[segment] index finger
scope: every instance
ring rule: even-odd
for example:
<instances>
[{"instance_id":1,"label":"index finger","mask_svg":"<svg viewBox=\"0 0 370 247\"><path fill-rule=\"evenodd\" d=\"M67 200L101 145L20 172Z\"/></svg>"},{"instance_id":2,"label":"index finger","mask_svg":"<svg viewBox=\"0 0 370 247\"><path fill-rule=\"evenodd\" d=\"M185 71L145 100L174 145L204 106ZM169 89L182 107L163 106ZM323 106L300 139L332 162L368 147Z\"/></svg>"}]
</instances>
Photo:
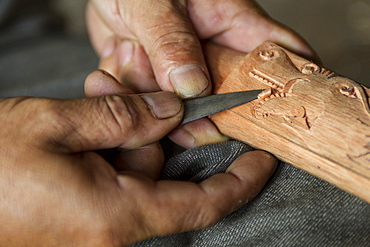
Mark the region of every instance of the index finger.
<instances>
[{"instance_id":1,"label":"index finger","mask_svg":"<svg viewBox=\"0 0 370 247\"><path fill-rule=\"evenodd\" d=\"M126 24L137 37L139 41L143 46L150 59L155 75L162 90L174 91L182 98L192 97L209 94L211 89L211 86L199 39L188 16L187 1L175 1L165 0L163 1L151 0L149 1L131 1L129 4L123 1L119 1L120 8L124 14L122 14ZM141 10L134 12L132 10Z\"/></svg>"}]
</instances>

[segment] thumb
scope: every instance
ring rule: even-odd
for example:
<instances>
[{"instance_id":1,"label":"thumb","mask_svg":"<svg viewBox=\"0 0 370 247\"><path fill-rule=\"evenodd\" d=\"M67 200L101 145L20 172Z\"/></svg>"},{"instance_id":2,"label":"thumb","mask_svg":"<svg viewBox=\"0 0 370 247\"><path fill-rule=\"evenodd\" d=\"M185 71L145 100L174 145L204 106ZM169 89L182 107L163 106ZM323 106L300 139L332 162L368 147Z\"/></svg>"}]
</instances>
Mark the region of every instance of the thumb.
<instances>
[{"instance_id":1,"label":"thumb","mask_svg":"<svg viewBox=\"0 0 370 247\"><path fill-rule=\"evenodd\" d=\"M123 11L126 24L135 35L143 46L150 59L155 75L162 90L174 91L183 98L209 94L211 89L210 81L199 40L188 17L186 1L172 1L168 0L164 1L151 0L149 1L131 1L129 4L124 1L119 2L121 9L134 9L141 12L141 14L135 13L130 15L130 11Z\"/></svg>"},{"instance_id":2,"label":"thumb","mask_svg":"<svg viewBox=\"0 0 370 247\"><path fill-rule=\"evenodd\" d=\"M127 149L137 148L158 141L179 124L181 120L183 112L182 104L180 99L170 92L158 92L149 94L135 95L110 95L90 98L69 100L41 99L33 99L40 101L37 105L39 114L34 117L35 122L39 126L35 129L40 129L39 133L38 140L43 140L49 148L51 142L53 147L59 147L67 148L67 152L74 152L121 147Z\"/></svg>"}]
</instances>

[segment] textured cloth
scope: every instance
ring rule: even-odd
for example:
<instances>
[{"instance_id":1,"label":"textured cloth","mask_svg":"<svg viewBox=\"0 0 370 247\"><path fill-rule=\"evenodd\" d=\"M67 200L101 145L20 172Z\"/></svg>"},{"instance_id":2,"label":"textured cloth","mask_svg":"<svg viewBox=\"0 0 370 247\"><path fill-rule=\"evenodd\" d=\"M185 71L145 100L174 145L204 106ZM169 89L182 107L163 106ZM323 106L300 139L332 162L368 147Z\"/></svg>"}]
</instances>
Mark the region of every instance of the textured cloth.
<instances>
[{"instance_id":1,"label":"textured cloth","mask_svg":"<svg viewBox=\"0 0 370 247\"><path fill-rule=\"evenodd\" d=\"M363 201L286 163L280 163L274 175L257 198L242 208L230 215L214 226L207 229L147 240L134 246L159 246L163 247L184 246L330 246L370 246L370 205ZM249 146L235 141L220 144L210 145L200 147L186 151L175 156L170 159L164 169L162 178L199 181L219 172L223 172L229 164L243 152L251 150Z\"/></svg>"},{"instance_id":2,"label":"textured cloth","mask_svg":"<svg viewBox=\"0 0 370 247\"><path fill-rule=\"evenodd\" d=\"M134 246L141 246L181 247L194 246L370 246L370 205L345 192L290 165L282 163L264 189L256 199L210 228L203 230L150 239ZM38 35L30 35L17 25L12 29L0 30L0 97L25 95L64 98L83 97L83 83L86 76L96 68L98 61L87 40L70 38L64 35L61 31L50 34L43 21L35 22L34 15L30 15L30 23L34 23L34 29ZM177 148L171 142L166 142L166 153L168 160L162 174L162 179L177 179L198 182L214 174L225 171L232 161L242 153L251 150L250 146L234 141L221 144L209 145L185 151ZM0 0L0 6L11 6L9 0ZM10 20L8 15L3 19L0 15L0 20ZM27 25L27 21L23 20L22 25ZM45 16L43 10L40 15Z\"/></svg>"},{"instance_id":3,"label":"textured cloth","mask_svg":"<svg viewBox=\"0 0 370 247\"><path fill-rule=\"evenodd\" d=\"M235 142L229 142L228 145L223 144L207 145L209 146L200 147L185 151L180 155L171 158L166 164L165 168L162 173L161 179L168 180L177 180L188 181L198 183L210 177L215 174L224 172L235 159L243 153L252 150L252 148L246 145L240 145L240 143L233 141ZM207 162L204 162L204 157L207 157Z\"/></svg>"}]
</instances>

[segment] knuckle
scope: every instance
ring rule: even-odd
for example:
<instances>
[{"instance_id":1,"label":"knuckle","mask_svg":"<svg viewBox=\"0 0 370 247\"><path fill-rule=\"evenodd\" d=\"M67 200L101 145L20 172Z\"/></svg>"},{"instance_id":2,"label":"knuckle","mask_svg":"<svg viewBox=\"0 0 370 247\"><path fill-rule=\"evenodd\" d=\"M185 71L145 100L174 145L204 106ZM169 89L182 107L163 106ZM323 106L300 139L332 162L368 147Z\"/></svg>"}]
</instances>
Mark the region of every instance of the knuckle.
<instances>
[{"instance_id":1,"label":"knuckle","mask_svg":"<svg viewBox=\"0 0 370 247\"><path fill-rule=\"evenodd\" d=\"M32 123L30 124L34 126L33 130L48 133L52 132L55 130L59 130L63 127L67 126L67 119L58 108L57 105L53 103L53 101L45 99L38 99L37 101L33 101L30 105L30 109L38 109L35 111L31 111L33 114Z\"/></svg>"},{"instance_id":2,"label":"knuckle","mask_svg":"<svg viewBox=\"0 0 370 247\"><path fill-rule=\"evenodd\" d=\"M212 226L216 224L223 216L217 208L212 205L208 203L203 201L203 204L199 206L197 210L194 210L194 208L186 213L180 218L176 221L167 222L167 226L172 224L171 229L175 229L175 233L176 232L195 230L199 230L207 228Z\"/></svg>"},{"instance_id":3,"label":"knuckle","mask_svg":"<svg viewBox=\"0 0 370 247\"><path fill-rule=\"evenodd\" d=\"M148 50L149 56L160 56L162 60L173 60L175 61L183 57L184 60L188 60L190 56L186 54L193 54L195 50L199 50L200 44L197 36L194 32L192 27L190 23L184 20L180 20L176 22L165 22L153 27L148 28L146 32L150 39L149 41L151 49Z\"/></svg>"},{"instance_id":4,"label":"knuckle","mask_svg":"<svg viewBox=\"0 0 370 247\"><path fill-rule=\"evenodd\" d=\"M200 206L199 204L196 220L194 224L197 229L201 229L206 228L212 226L218 222L220 220L227 215L227 213L223 207L224 204L219 202L220 201L215 201L215 197L210 194L209 193L204 187L200 186L202 193L201 200L199 200Z\"/></svg>"},{"instance_id":5,"label":"knuckle","mask_svg":"<svg viewBox=\"0 0 370 247\"><path fill-rule=\"evenodd\" d=\"M106 124L105 128L107 132L114 136L127 136L132 134L132 130L136 129L139 124L139 119L140 117L138 108L134 101L131 97L122 97L115 95L104 96L104 98L107 108L106 108L110 117L110 121L102 121ZM108 114L103 114L104 117Z\"/></svg>"},{"instance_id":6,"label":"knuckle","mask_svg":"<svg viewBox=\"0 0 370 247\"><path fill-rule=\"evenodd\" d=\"M222 219L224 215L223 214L219 208L217 207L212 203L206 203L204 207L202 209L198 214L197 221L196 219L195 225L197 229L201 229L206 228L212 226L217 223L220 219Z\"/></svg>"},{"instance_id":7,"label":"knuckle","mask_svg":"<svg viewBox=\"0 0 370 247\"><path fill-rule=\"evenodd\" d=\"M198 49L199 43L197 38L194 33L190 31L182 30L172 30L162 35L157 37L153 42L155 44L154 49L155 51L160 53L160 54L168 59L172 59L180 57L185 54L190 53L196 49Z\"/></svg>"},{"instance_id":8,"label":"knuckle","mask_svg":"<svg viewBox=\"0 0 370 247\"><path fill-rule=\"evenodd\" d=\"M141 11L141 15L132 16L130 20L130 25L138 38L143 44L149 56L155 59L159 63L174 63L180 59L183 61L194 60L194 51L200 51L197 53L201 53L199 40L195 32L188 14L187 1L183 0L172 1L169 0L165 1L158 1L142 6L146 11ZM201 54L196 59L200 60Z\"/></svg>"},{"instance_id":9,"label":"knuckle","mask_svg":"<svg viewBox=\"0 0 370 247\"><path fill-rule=\"evenodd\" d=\"M71 135L71 133L76 131L77 127L73 120L69 115L70 114L69 109L59 102L61 101L54 100L42 99L38 99L36 103L37 111L36 111L31 124L33 133L39 138L41 144L43 143L48 146L50 143L61 148L68 149L68 147L62 144L63 142L62 140L68 139ZM84 117L81 114L80 117Z\"/></svg>"},{"instance_id":10,"label":"knuckle","mask_svg":"<svg viewBox=\"0 0 370 247\"><path fill-rule=\"evenodd\" d=\"M207 199L207 194L206 196L201 198L204 198L199 200L195 206L194 204L188 205L189 210L180 217L176 216L170 217L171 221L166 223L167 226L172 224L171 229L176 229L177 232L193 230L199 230L210 227L214 225L221 219L225 216L223 211L210 199ZM177 217L177 221L172 220Z\"/></svg>"},{"instance_id":11,"label":"knuckle","mask_svg":"<svg viewBox=\"0 0 370 247\"><path fill-rule=\"evenodd\" d=\"M18 97L14 98L3 99L1 102L1 107L0 116L3 127L0 130L0 135L13 142L12 144L20 142L20 143L25 144L35 143L35 139L40 141L38 142L42 142L41 135L44 130L47 130L47 126L44 121L38 121L40 118L40 107L42 106L39 101L29 97Z\"/></svg>"},{"instance_id":12,"label":"knuckle","mask_svg":"<svg viewBox=\"0 0 370 247\"><path fill-rule=\"evenodd\" d=\"M7 126L6 131L12 132L12 136L17 136L22 142L22 146L30 148L31 146L46 149L54 148L55 146L62 147L61 140L67 138L73 129L73 125L70 124L70 121L67 116L69 111L60 106L60 101L44 98L19 97L17 98L12 98L6 102L5 112L3 112L7 118L3 123Z\"/></svg>"}]
</instances>

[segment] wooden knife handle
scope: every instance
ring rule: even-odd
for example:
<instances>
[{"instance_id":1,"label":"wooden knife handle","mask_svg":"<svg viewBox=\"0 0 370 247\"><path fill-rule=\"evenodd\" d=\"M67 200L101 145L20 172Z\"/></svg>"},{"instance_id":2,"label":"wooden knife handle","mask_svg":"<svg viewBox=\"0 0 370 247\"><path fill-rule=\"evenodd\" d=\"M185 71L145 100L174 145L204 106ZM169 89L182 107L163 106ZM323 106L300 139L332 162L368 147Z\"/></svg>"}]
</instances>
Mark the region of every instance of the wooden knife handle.
<instances>
[{"instance_id":1,"label":"wooden knife handle","mask_svg":"<svg viewBox=\"0 0 370 247\"><path fill-rule=\"evenodd\" d=\"M210 43L204 45L205 56L212 79L215 94L256 89L266 89L258 100L215 114L210 117L222 133L258 148L268 151L280 159L291 164L348 192L370 203L370 128L369 89L362 85L294 54L275 44L266 42L248 54L243 53Z\"/></svg>"}]
</instances>

